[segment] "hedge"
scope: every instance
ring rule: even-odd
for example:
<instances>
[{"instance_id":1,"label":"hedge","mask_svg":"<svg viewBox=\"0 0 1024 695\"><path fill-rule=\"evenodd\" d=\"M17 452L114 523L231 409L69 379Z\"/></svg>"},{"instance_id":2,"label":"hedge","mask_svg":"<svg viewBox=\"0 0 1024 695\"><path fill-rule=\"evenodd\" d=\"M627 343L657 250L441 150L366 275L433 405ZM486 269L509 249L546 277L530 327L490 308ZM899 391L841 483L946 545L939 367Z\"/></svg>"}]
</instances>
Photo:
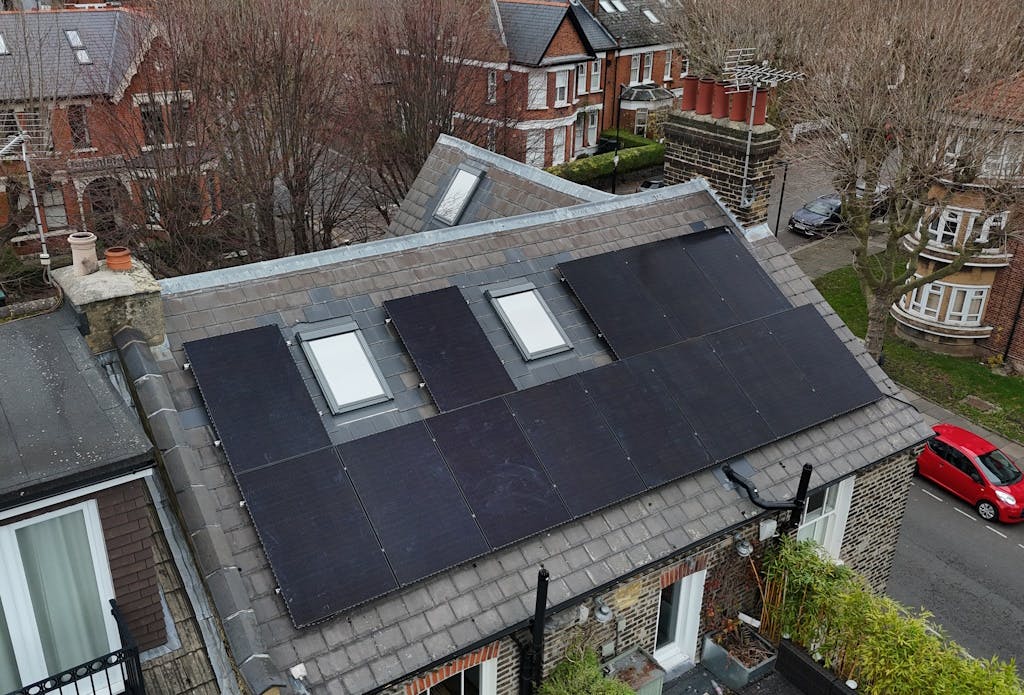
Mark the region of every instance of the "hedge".
<instances>
[{"instance_id":1,"label":"hedge","mask_svg":"<svg viewBox=\"0 0 1024 695\"><path fill-rule=\"evenodd\" d=\"M628 148L648 146L648 145L657 144L657 141L649 139L626 130L620 130L618 137L620 144L620 150ZM601 138L616 139L616 129L607 129L601 133Z\"/></svg>"},{"instance_id":2,"label":"hedge","mask_svg":"<svg viewBox=\"0 0 1024 695\"><path fill-rule=\"evenodd\" d=\"M614 151L602 154L579 159L549 168L547 172L574 182L584 184L612 174L614 167ZM619 158L618 173L620 174L655 166L662 163L664 159L664 146L657 143L648 145L619 150Z\"/></svg>"},{"instance_id":3,"label":"hedge","mask_svg":"<svg viewBox=\"0 0 1024 695\"><path fill-rule=\"evenodd\" d=\"M858 575L823 558L818 547L811 541L800 542L784 537L771 553L765 565L765 594L768 603L761 630L770 638L777 638L778 633L788 633L793 642L820 656L824 666L843 678L856 679L865 695L976 695L1022 695L1024 691L1013 662L972 659L959 645L937 632L928 622L930 614L913 612L889 598L873 593Z\"/></svg>"}]
</instances>

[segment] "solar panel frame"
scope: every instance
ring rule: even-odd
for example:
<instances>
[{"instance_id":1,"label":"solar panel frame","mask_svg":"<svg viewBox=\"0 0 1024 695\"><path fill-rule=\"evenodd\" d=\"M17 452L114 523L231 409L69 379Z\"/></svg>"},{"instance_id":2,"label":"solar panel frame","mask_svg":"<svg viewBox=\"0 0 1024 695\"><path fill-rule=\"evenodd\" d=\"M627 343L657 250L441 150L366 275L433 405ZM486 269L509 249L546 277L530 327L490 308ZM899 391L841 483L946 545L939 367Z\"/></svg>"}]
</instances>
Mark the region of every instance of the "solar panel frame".
<instances>
[{"instance_id":1,"label":"solar panel frame","mask_svg":"<svg viewBox=\"0 0 1024 695\"><path fill-rule=\"evenodd\" d=\"M383 305L440 411L448 411L516 390L515 385L459 289L455 286L386 301Z\"/></svg>"},{"instance_id":2,"label":"solar panel frame","mask_svg":"<svg viewBox=\"0 0 1024 695\"><path fill-rule=\"evenodd\" d=\"M397 589L399 584L361 503L333 448L329 447L235 475L246 504L280 587L282 597L295 626L304 627ZM360 558L358 562L349 562L352 557ZM343 575L346 581L336 581Z\"/></svg>"},{"instance_id":3,"label":"solar panel frame","mask_svg":"<svg viewBox=\"0 0 1024 695\"><path fill-rule=\"evenodd\" d=\"M407 585L487 552L490 548L450 469L434 444L433 439L424 422L420 421L339 445L336 449L362 503L400 585Z\"/></svg>"},{"instance_id":4,"label":"solar panel frame","mask_svg":"<svg viewBox=\"0 0 1024 695\"><path fill-rule=\"evenodd\" d=\"M331 443L318 412L278 326L270 325L188 342L183 345L209 415L232 469L236 474L308 451L325 447Z\"/></svg>"}]
</instances>

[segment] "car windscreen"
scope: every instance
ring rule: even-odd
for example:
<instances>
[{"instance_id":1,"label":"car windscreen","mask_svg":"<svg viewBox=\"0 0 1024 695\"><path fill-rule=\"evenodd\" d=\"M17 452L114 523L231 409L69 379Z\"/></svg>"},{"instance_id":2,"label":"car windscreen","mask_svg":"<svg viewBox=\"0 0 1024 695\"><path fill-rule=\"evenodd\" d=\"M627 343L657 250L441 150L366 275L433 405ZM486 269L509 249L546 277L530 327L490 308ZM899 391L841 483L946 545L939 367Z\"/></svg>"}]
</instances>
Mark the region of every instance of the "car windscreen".
<instances>
[{"instance_id":1,"label":"car windscreen","mask_svg":"<svg viewBox=\"0 0 1024 695\"><path fill-rule=\"evenodd\" d=\"M824 216L829 216L835 211L838 206L835 202L824 200L816 200L807 204L805 208L811 212Z\"/></svg>"},{"instance_id":2,"label":"car windscreen","mask_svg":"<svg viewBox=\"0 0 1024 695\"><path fill-rule=\"evenodd\" d=\"M1019 481L1022 476L1021 472L1000 450L994 450L988 453L978 456L982 471L991 483L997 485L1010 485Z\"/></svg>"}]
</instances>

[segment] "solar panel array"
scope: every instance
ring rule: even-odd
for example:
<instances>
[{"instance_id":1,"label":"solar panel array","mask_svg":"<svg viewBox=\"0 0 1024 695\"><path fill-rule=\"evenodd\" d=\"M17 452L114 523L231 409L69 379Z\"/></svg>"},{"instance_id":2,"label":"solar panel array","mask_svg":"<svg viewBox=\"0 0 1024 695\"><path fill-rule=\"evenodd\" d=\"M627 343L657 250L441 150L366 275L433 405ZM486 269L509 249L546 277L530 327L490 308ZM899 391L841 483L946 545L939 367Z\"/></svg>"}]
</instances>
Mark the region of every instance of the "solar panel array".
<instances>
[{"instance_id":1,"label":"solar panel array","mask_svg":"<svg viewBox=\"0 0 1024 695\"><path fill-rule=\"evenodd\" d=\"M757 309L737 305L738 289L714 289L737 323L724 329L655 346L596 369L520 391L490 392L500 380L484 380L463 393L443 368L433 381L456 402L478 399L435 417L332 447L277 328L270 327L187 343L185 348L295 624L304 626L483 554L724 461L880 398L873 382L813 307L778 310L775 296L760 296ZM732 253L714 234L687 246L657 243L630 254L610 253L568 272L591 289L595 277L612 277L624 257L628 262L622 278L643 296L654 288L670 289L679 302L687 296L664 274L679 267L647 252L654 248L680 264L702 253ZM421 364L430 345L446 351L443 336L475 335L476 319L452 308L464 300L457 289L388 304L390 313ZM672 333L696 331L717 323L666 299L664 326L673 318ZM643 342L628 343L628 330L610 320L634 321L627 311L608 311L591 295L586 302L626 352ZM437 324L471 320L469 326L435 335L421 314L430 306ZM711 281L699 285L702 299L711 296ZM666 338L651 330L642 339Z\"/></svg>"}]
</instances>

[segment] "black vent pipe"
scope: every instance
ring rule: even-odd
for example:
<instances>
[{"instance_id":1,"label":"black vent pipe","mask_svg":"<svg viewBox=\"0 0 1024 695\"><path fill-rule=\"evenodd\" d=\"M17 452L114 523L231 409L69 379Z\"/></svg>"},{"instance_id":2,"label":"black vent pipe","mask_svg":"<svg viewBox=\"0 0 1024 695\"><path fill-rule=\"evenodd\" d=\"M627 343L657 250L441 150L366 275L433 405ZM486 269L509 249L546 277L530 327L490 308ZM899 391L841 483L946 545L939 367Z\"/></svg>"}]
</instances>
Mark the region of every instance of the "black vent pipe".
<instances>
[{"instance_id":1,"label":"black vent pipe","mask_svg":"<svg viewBox=\"0 0 1024 695\"><path fill-rule=\"evenodd\" d=\"M528 695L537 695L542 677L544 642L544 632L549 576L548 570L542 566L539 571L538 575L535 610L532 626L532 637Z\"/></svg>"},{"instance_id":2,"label":"black vent pipe","mask_svg":"<svg viewBox=\"0 0 1024 695\"><path fill-rule=\"evenodd\" d=\"M809 464L803 465L796 498L789 501L780 501L766 500L760 497L757 489L752 482L734 471L729 463L723 465L722 470L728 480L744 489L747 493L752 503L761 508L769 510L791 510L790 525L795 526L799 524L805 503L813 466Z\"/></svg>"}]
</instances>

